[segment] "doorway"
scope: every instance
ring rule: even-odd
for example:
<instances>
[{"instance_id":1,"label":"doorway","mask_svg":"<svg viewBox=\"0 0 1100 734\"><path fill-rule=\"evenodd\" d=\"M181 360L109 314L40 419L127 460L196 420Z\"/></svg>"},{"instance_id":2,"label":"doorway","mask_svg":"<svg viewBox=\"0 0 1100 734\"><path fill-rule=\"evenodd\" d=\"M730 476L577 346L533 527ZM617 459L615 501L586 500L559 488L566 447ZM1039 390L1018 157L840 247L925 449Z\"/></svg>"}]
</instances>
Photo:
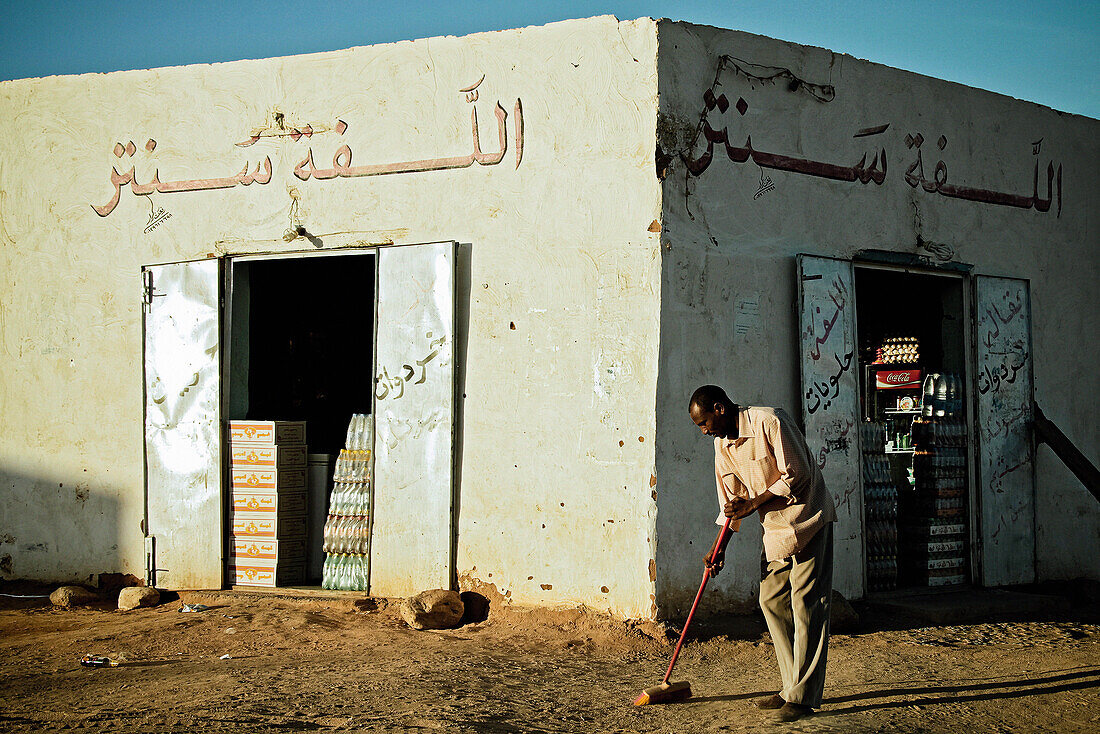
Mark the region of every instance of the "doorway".
<instances>
[{"instance_id":1,"label":"doorway","mask_svg":"<svg viewBox=\"0 0 1100 734\"><path fill-rule=\"evenodd\" d=\"M214 588L236 583L234 555L250 558L253 573L244 585L278 586L317 582L318 563L339 565L335 588L345 588L350 565L354 589L394 597L453 585L455 544L455 241L372 248L215 258L142 267L146 573L149 583L165 589ZM365 532L369 544L314 553L333 515L356 518L339 527ZM263 507L267 526L234 528L238 516L256 512ZM344 556L360 555L365 570Z\"/></svg>"},{"instance_id":2,"label":"doorway","mask_svg":"<svg viewBox=\"0 0 1100 734\"><path fill-rule=\"evenodd\" d=\"M227 575L229 584L251 584L260 579L278 586L302 585L367 590L371 509L368 450L359 436L353 457L349 437L353 416L363 416L371 430L375 336L375 293L377 258L372 252L340 255L240 258L229 261L227 421L268 421L302 424L306 442L274 447L281 457L291 457L274 468L278 505L290 508L263 525L248 521L257 519L243 503L243 485L235 458L240 452L230 447L231 458L226 541ZM241 569L257 569L272 564L275 573L249 573ZM340 532L340 554L333 544L335 532ZM356 461L356 477L349 472L351 460ZM341 501L332 503L333 488Z\"/></svg>"},{"instance_id":3,"label":"doorway","mask_svg":"<svg viewBox=\"0 0 1100 734\"><path fill-rule=\"evenodd\" d=\"M858 265L855 269L856 316L859 357L866 589L872 592L964 585L973 579L972 547L973 471L968 404L966 291L964 277Z\"/></svg>"}]
</instances>

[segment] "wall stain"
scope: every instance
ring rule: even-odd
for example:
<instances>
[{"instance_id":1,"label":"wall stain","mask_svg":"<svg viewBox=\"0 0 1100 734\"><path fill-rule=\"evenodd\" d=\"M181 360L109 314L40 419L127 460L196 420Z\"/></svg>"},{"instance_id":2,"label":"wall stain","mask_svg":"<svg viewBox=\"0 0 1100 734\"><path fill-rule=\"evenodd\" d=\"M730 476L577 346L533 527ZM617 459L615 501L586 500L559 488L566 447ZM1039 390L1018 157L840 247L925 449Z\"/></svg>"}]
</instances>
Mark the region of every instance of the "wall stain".
<instances>
[{"instance_id":1,"label":"wall stain","mask_svg":"<svg viewBox=\"0 0 1100 734\"><path fill-rule=\"evenodd\" d=\"M497 604L504 605L510 602L511 590L502 593L495 584L485 582L468 572L459 574L458 579L459 591L473 591L483 596L489 600L490 605ZM471 571L477 570L475 566Z\"/></svg>"}]
</instances>

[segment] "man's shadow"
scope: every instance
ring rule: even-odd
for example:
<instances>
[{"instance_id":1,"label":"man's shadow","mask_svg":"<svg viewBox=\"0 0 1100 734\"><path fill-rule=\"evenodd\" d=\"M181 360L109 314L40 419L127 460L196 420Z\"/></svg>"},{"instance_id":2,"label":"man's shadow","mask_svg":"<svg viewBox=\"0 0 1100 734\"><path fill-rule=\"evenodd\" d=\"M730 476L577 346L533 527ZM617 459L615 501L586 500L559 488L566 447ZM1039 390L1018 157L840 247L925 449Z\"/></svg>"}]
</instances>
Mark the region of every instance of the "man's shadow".
<instances>
[{"instance_id":1,"label":"man's shadow","mask_svg":"<svg viewBox=\"0 0 1100 734\"><path fill-rule=\"evenodd\" d=\"M1089 666L1051 672L1039 678L1029 677L986 679L974 679L947 684L926 684L859 692L826 698L822 704L829 707L818 712L817 717L857 713L866 711L928 705L1017 698L1085 689L1100 689L1100 667ZM687 703L744 700L770 695L773 691L758 692L690 698ZM901 701L875 701L873 700L900 696ZM839 708L831 708L837 704L860 702L869 701Z\"/></svg>"}]
</instances>

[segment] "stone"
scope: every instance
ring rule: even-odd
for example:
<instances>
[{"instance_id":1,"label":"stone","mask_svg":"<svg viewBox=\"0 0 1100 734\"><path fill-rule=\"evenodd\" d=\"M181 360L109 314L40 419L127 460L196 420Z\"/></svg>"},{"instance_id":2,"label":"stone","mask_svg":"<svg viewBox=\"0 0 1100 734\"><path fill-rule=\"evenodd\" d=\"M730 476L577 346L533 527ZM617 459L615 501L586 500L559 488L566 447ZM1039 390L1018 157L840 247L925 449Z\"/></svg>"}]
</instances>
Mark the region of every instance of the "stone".
<instances>
[{"instance_id":1,"label":"stone","mask_svg":"<svg viewBox=\"0 0 1100 734\"><path fill-rule=\"evenodd\" d=\"M442 589L424 591L412 597L406 598L401 605L400 612L402 617L410 627L420 630L431 629L448 629L457 627L463 615L464 605L459 594L454 591Z\"/></svg>"},{"instance_id":2,"label":"stone","mask_svg":"<svg viewBox=\"0 0 1100 734\"><path fill-rule=\"evenodd\" d=\"M98 600L98 596L84 587L72 585L74 586L62 586L55 590L50 596L50 600L53 605L61 607L68 607L93 603Z\"/></svg>"},{"instance_id":3,"label":"stone","mask_svg":"<svg viewBox=\"0 0 1100 734\"><path fill-rule=\"evenodd\" d=\"M151 587L126 587L119 592L118 608L122 610L131 610L140 607L149 607L154 606L159 603L160 595L156 589Z\"/></svg>"},{"instance_id":4,"label":"stone","mask_svg":"<svg viewBox=\"0 0 1100 734\"><path fill-rule=\"evenodd\" d=\"M841 593L833 590L830 608L830 633L848 633L857 631L860 623L859 617L851 605Z\"/></svg>"}]
</instances>

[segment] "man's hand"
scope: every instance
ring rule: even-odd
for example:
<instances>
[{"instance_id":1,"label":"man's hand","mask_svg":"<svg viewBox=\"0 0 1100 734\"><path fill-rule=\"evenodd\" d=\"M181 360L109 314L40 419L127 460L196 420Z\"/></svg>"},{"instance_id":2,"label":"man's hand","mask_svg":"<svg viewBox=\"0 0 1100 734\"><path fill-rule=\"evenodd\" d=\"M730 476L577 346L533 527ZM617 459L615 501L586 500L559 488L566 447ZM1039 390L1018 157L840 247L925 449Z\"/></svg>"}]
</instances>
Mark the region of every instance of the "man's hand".
<instances>
[{"instance_id":1,"label":"man's hand","mask_svg":"<svg viewBox=\"0 0 1100 734\"><path fill-rule=\"evenodd\" d=\"M750 515L756 510L756 506L752 500L745 498L735 498L726 502L723 509L723 513L725 517L735 519L742 519Z\"/></svg>"},{"instance_id":2,"label":"man's hand","mask_svg":"<svg viewBox=\"0 0 1100 734\"><path fill-rule=\"evenodd\" d=\"M716 552L713 550L704 555L704 562L710 578L714 578L719 574L724 564L724 549ZM711 561L712 552L714 555L714 562Z\"/></svg>"}]
</instances>

